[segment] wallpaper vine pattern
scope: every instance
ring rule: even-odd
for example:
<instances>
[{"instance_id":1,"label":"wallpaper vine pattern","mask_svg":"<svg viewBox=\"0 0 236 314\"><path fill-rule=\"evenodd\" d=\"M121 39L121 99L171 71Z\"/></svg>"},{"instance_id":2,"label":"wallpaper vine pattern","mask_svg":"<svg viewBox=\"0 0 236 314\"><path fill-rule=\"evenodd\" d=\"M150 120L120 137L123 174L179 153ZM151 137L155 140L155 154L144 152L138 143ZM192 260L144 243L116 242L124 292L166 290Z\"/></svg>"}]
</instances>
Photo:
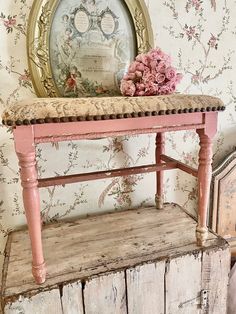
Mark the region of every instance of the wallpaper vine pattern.
<instances>
[{"instance_id":1,"label":"wallpaper vine pattern","mask_svg":"<svg viewBox=\"0 0 236 314\"><path fill-rule=\"evenodd\" d=\"M235 139L236 117L235 109L236 99L236 79L234 75L236 68L236 56L234 48L236 41L236 27L233 20L236 13L236 1L222 0L187 0L183 1L171 0L162 1L146 0L150 13L157 45L167 52L171 54L176 67L184 74L184 78L179 88L179 92L192 93L205 93L221 97L227 106L227 110L220 114L219 131L214 142L214 164L236 145ZM83 215L94 212L142 206L147 206L154 203L155 186L153 183L154 175L138 175L130 177L79 184L45 189L41 191L42 214L44 223L75 215ZM39 146L37 148L38 167L40 176L48 176L58 174L70 174L80 171L89 171L149 163L154 161L154 135L149 135L90 141L86 141ZM27 62L26 47L26 34L28 17L33 0L9 0L0 2L0 112L12 103L28 97L35 97ZM13 229L25 223L19 179L18 166L13 147L12 134L0 125L0 258L1 262L7 234ZM165 192L166 200L176 202L194 212L196 200L196 181L187 175L174 171L165 176ZM189 164L196 166L197 162L198 139L194 132L170 133L166 140L167 152L174 157L183 160ZM57 157L51 159L52 154Z\"/></svg>"}]
</instances>

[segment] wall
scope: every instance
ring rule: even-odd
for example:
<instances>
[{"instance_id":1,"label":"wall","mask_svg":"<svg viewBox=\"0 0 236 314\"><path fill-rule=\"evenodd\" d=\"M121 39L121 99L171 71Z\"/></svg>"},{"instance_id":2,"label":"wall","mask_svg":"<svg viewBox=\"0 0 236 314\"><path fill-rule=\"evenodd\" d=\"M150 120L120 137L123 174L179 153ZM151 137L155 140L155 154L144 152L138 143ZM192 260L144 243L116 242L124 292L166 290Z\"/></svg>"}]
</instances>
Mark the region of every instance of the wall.
<instances>
[{"instance_id":1,"label":"wall","mask_svg":"<svg viewBox=\"0 0 236 314\"><path fill-rule=\"evenodd\" d=\"M236 28L233 20L236 14L236 1L230 0L218 0L216 5L215 0L168 0L164 1L146 0L151 16L155 37L156 44L172 55L175 65L184 74L184 78L179 88L180 92L201 94L205 93L221 97L227 106L227 110L220 114L219 131L214 142L214 164L236 145L234 133L236 128L236 115L235 111L236 93L236 77L232 75L236 69L236 56L234 48L236 43ZM153 175L138 175L128 178L107 180L47 189L41 191L42 215L45 222L53 221L67 217L111 209L127 208L153 204L153 196L155 192L154 179ZM39 171L41 176L49 176L56 173L65 174L139 164L154 161L154 135L147 135L128 138L109 139L96 141L85 141L66 144L46 145L46 149L38 146ZM27 22L32 0L0 0L0 112L12 103L20 99L35 96L28 70L26 51L26 34ZM12 134L0 125L0 260L3 253L6 237L9 231L25 223L24 213L22 205L17 161L14 152ZM180 203L193 212L195 207L196 197L196 181L190 177L174 171L166 177L166 200ZM198 137L192 132L182 132L181 136L177 134L170 134L167 139L167 152L195 167L198 147ZM52 154L58 156L51 159Z\"/></svg>"}]
</instances>

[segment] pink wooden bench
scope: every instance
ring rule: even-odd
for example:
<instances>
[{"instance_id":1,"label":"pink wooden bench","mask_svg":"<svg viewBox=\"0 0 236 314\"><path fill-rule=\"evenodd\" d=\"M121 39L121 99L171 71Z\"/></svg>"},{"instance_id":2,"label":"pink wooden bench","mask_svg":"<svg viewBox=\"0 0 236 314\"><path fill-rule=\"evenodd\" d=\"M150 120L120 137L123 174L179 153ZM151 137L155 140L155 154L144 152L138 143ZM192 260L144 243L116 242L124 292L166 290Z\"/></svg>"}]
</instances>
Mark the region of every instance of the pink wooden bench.
<instances>
[{"instance_id":1,"label":"pink wooden bench","mask_svg":"<svg viewBox=\"0 0 236 314\"><path fill-rule=\"evenodd\" d=\"M57 98L45 99L41 98L28 100L15 104L4 112L2 117L4 125L13 128L15 148L19 161L24 203L32 249L32 272L36 282L40 284L44 282L46 277L46 271L41 236L41 229L39 188L117 176L126 176L141 173L156 172L156 204L158 209L162 209L163 197L163 171L178 168L198 178L198 194L199 198L198 213L198 225L196 231L197 245L202 246L207 238L208 231L207 226L207 212L211 174L212 150L212 139L217 130L217 111L225 110L222 102L217 98L211 96L174 94L169 96L137 97L132 98L122 97L94 98L83 98L73 99ZM38 179L36 165L35 146L39 143L55 142L72 140L101 138L144 133L156 133L156 164L120 169L48 178ZM199 164L198 170L174 159L164 155L164 133L170 131L187 130L196 130L200 139Z\"/></svg>"}]
</instances>

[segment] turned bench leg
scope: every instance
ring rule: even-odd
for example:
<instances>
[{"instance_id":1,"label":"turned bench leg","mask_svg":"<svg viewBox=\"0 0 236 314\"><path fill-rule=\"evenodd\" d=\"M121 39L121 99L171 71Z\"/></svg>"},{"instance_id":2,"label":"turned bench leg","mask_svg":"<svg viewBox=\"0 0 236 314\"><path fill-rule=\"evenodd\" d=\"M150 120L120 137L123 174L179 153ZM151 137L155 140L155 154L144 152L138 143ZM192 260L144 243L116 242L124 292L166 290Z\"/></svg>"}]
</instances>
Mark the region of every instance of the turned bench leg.
<instances>
[{"instance_id":1,"label":"turned bench leg","mask_svg":"<svg viewBox=\"0 0 236 314\"><path fill-rule=\"evenodd\" d=\"M156 207L158 209L162 209L163 207L164 199L164 195L163 176L163 171L160 171L156 172L156 193L155 197ZM157 133L156 138L156 163L161 163L161 154L164 154L164 143L165 145L164 137L164 133Z\"/></svg>"},{"instance_id":2,"label":"turned bench leg","mask_svg":"<svg viewBox=\"0 0 236 314\"><path fill-rule=\"evenodd\" d=\"M208 212L208 206L210 191L210 187L212 172L212 139L209 135L205 134L205 130L198 130L197 132L199 136L200 140L199 162L198 173L198 224L196 230L197 246L203 246L208 236L207 220Z\"/></svg>"},{"instance_id":3,"label":"turned bench leg","mask_svg":"<svg viewBox=\"0 0 236 314\"><path fill-rule=\"evenodd\" d=\"M41 284L45 281L46 277L46 268L43 255L42 243L41 234L41 227L40 204L38 185L36 165L35 147L34 142L33 132L33 128L30 126L22 127L14 129L14 136L16 152L19 160L20 170L21 183L23 188L23 199L25 211L28 227L31 244L32 252L32 273L34 277L37 284Z\"/></svg>"}]
</instances>

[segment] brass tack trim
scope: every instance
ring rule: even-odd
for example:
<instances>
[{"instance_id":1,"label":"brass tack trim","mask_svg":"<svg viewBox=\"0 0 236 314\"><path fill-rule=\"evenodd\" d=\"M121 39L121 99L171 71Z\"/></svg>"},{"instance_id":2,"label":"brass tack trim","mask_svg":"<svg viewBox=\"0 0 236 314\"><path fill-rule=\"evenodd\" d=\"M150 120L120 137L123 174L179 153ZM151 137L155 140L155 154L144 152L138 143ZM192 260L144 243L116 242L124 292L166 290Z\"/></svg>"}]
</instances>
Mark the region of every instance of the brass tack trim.
<instances>
[{"instance_id":1,"label":"brass tack trim","mask_svg":"<svg viewBox=\"0 0 236 314\"><path fill-rule=\"evenodd\" d=\"M223 111L227 108L224 106L212 107L208 106L207 108L193 108L175 109L171 109L155 111L145 111L135 112L122 114L122 113L118 114L114 114L94 115L83 116L57 117L47 117L43 119L41 118L38 119L34 118L30 120L26 119L22 120L18 119L16 121L10 120L2 120L2 125L12 126L31 125L49 123L59 123L89 121L111 120L128 118L147 117L161 115L179 114L183 113L204 112L208 112Z\"/></svg>"}]
</instances>

